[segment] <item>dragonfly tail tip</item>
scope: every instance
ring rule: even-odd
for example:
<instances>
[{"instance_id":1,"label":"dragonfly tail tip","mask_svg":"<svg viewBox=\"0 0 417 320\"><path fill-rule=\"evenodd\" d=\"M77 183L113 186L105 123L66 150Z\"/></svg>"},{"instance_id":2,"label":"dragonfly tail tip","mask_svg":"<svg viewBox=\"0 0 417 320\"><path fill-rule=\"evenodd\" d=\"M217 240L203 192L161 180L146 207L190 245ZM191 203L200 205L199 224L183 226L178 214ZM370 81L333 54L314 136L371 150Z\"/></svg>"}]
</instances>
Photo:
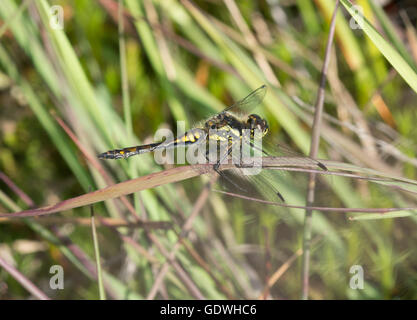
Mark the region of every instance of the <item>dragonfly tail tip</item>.
<instances>
[{"instance_id":1,"label":"dragonfly tail tip","mask_svg":"<svg viewBox=\"0 0 417 320\"><path fill-rule=\"evenodd\" d=\"M115 159L115 157L110 154L106 152L104 153L102 153L98 155L97 156L98 159Z\"/></svg>"}]
</instances>

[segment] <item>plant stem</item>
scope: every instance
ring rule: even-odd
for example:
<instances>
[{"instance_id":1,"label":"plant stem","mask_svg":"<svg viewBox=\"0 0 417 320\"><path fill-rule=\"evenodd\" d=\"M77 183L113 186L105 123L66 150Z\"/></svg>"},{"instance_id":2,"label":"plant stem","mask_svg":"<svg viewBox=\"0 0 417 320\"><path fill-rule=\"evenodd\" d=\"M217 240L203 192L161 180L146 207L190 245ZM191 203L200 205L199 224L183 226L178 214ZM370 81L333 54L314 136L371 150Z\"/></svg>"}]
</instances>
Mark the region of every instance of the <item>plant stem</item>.
<instances>
[{"instance_id":1,"label":"plant stem","mask_svg":"<svg viewBox=\"0 0 417 320\"><path fill-rule=\"evenodd\" d=\"M320 131L324 100L326 79L330 59L330 55L335 29L336 17L339 4L339 0L337 0L331 21L329 33L321 75L320 84L318 91L315 107L315 111L312 129L311 147L309 155L311 158L315 158L318 153L320 138ZM302 271L302 299L304 300L308 299L309 285L310 253L311 242L312 210L306 210L303 234L303 248ZM306 206L309 207L313 205L315 197L315 191L316 173L310 173Z\"/></svg>"}]
</instances>

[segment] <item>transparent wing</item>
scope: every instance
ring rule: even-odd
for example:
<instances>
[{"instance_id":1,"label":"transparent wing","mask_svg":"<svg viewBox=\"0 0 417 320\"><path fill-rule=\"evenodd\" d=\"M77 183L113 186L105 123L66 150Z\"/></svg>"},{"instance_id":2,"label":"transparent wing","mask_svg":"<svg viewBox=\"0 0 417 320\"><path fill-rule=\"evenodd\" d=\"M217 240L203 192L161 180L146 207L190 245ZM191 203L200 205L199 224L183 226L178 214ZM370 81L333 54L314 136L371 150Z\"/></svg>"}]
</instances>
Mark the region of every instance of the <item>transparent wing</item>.
<instances>
[{"instance_id":1,"label":"transparent wing","mask_svg":"<svg viewBox=\"0 0 417 320\"><path fill-rule=\"evenodd\" d=\"M249 113L259 105L260 105L266 95L267 87L266 85L262 85L262 86L253 91L247 96L221 111L215 114L207 114L204 120L197 122L193 124L192 128L203 128L206 121L210 119L216 119L220 115L224 113L229 112L233 113L240 117L251 114Z\"/></svg>"},{"instance_id":2,"label":"transparent wing","mask_svg":"<svg viewBox=\"0 0 417 320\"><path fill-rule=\"evenodd\" d=\"M222 172L223 177L228 181L221 182L225 187L235 193L251 196L253 192L252 187L256 189L261 196L262 199L275 202L285 202L285 190L288 189L288 183L284 183L287 175L284 171L272 169L276 166L281 167L303 167L315 169L328 170L321 162L296 152L284 145L272 145L266 142L262 146L262 151L255 146L251 146L262 152L262 166L265 165L262 169L256 171L257 173L253 175L247 175L244 169L237 167ZM239 159L235 158L233 163L239 163ZM296 181L300 182L300 176ZM308 184L302 183L303 187ZM228 182L233 181L233 183Z\"/></svg>"},{"instance_id":3,"label":"transparent wing","mask_svg":"<svg viewBox=\"0 0 417 320\"><path fill-rule=\"evenodd\" d=\"M262 169L257 175L248 175L240 168L236 167L222 172L222 176L220 180L220 184L231 192L248 196L254 196L254 191L259 194L261 199L274 202L285 202L285 198L282 191L279 183L282 179L282 174L276 170ZM233 180L233 184L229 182Z\"/></svg>"},{"instance_id":4,"label":"transparent wing","mask_svg":"<svg viewBox=\"0 0 417 320\"><path fill-rule=\"evenodd\" d=\"M271 170L266 170L261 167L256 167L263 164L258 162L257 164L253 163L255 171L247 168L246 169L236 166L236 167L222 172L222 179L220 179L221 184L233 192L246 194L247 196L251 196L253 192L253 188L262 195L261 197L265 200L276 202L285 202L284 198L279 190L279 186L276 185L276 180L274 176L278 172L274 172ZM230 157L233 163L236 164L240 163L242 155L238 153L231 152ZM254 148L258 149L260 151L256 146L247 142ZM262 157L266 155L261 153Z\"/></svg>"},{"instance_id":5,"label":"transparent wing","mask_svg":"<svg viewBox=\"0 0 417 320\"><path fill-rule=\"evenodd\" d=\"M328 170L324 164L319 161L314 159L310 157L295 151L289 147L283 144L279 143L272 144L268 139L262 139L262 144L260 149L254 146L251 142L244 139L242 143L250 144L251 148L255 148L262 152L262 156L279 157L280 159L280 163L284 164L288 166L297 166L316 167L326 171Z\"/></svg>"},{"instance_id":6,"label":"transparent wing","mask_svg":"<svg viewBox=\"0 0 417 320\"><path fill-rule=\"evenodd\" d=\"M232 105L223 110L221 113L225 112L242 113L248 114L255 108L259 105L260 105L264 98L267 90L267 86L266 85L262 85L262 86L256 89L243 99L236 102Z\"/></svg>"},{"instance_id":7,"label":"transparent wing","mask_svg":"<svg viewBox=\"0 0 417 320\"><path fill-rule=\"evenodd\" d=\"M271 154L269 155L274 156L288 157L289 167L293 161L295 165L300 166L304 165L307 166L316 166L323 170L327 171L328 170L324 164L319 161L314 159L310 157L295 151L289 147L283 144L277 144L271 148L271 145L267 145L266 152Z\"/></svg>"}]
</instances>

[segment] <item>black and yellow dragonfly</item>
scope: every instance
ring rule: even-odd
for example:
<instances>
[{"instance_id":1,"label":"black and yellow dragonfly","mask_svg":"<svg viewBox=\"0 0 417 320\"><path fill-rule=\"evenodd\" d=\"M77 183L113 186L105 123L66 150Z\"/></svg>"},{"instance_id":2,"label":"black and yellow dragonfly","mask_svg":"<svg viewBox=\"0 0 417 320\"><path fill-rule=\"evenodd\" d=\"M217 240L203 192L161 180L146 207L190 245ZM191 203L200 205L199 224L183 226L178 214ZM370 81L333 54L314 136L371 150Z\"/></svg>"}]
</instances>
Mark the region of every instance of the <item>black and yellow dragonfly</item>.
<instances>
[{"instance_id":1,"label":"black and yellow dragonfly","mask_svg":"<svg viewBox=\"0 0 417 320\"><path fill-rule=\"evenodd\" d=\"M269 127L267 121L256 114L249 114L253 109L260 105L264 98L267 90L266 85L262 85L247 96L218 113L210 117L199 126L197 126L187 131L182 135L174 139L126 148L112 150L99 154L97 158L104 159L125 159L132 156L163 149L176 148L180 146L188 146L211 141L228 142L227 152L214 164L214 169L220 174L218 170L220 165L231 153L233 142L240 141L242 144L242 136L244 131L249 132L250 139L254 137L256 132L260 133L261 138L268 133ZM302 156L307 165L314 165L319 167L324 170L328 169L320 162L308 157ZM251 140L245 139L250 146L255 148ZM266 155L270 155L268 152L262 149L262 153ZM238 114L248 115L243 118L238 116ZM277 193L283 201L282 196L277 192Z\"/></svg>"},{"instance_id":2,"label":"black and yellow dragonfly","mask_svg":"<svg viewBox=\"0 0 417 320\"><path fill-rule=\"evenodd\" d=\"M120 149L110 150L97 156L101 159L124 159L132 156L154 151L158 149L164 149L175 148L179 146L187 146L209 140L225 141L231 137L241 137L243 129L248 129L253 132L259 129L263 136L267 134L269 128L266 120L255 114L250 114L244 122L233 113L250 110L254 108L261 103L265 95L267 87L263 85L251 93L246 97L206 120L202 127L196 127L186 132L181 136L173 140L159 142Z\"/></svg>"}]
</instances>

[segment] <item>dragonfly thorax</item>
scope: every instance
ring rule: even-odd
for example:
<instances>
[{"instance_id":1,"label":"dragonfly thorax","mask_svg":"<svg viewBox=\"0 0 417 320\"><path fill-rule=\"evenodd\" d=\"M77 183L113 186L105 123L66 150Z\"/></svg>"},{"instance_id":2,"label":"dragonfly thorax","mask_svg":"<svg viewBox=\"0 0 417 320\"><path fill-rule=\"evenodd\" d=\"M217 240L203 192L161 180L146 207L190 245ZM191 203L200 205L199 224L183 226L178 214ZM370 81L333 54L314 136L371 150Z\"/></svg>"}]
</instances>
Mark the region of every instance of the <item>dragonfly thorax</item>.
<instances>
[{"instance_id":1,"label":"dragonfly thorax","mask_svg":"<svg viewBox=\"0 0 417 320\"><path fill-rule=\"evenodd\" d=\"M229 127L237 129L240 129L242 126L242 121L241 121L233 115L229 113L225 112L221 113L205 122L205 126L206 130L215 130L224 129L224 127Z\"/></svg>"},{"instance_id":2,"label":"dragonfly thorax","mask_svg":"<svg viewBox=\"0 0 417 320\"><path fill-rule=\"evenodd\" d=\"M255 114L249 115L246 121L243 121L232 114L224 112L225 113L221 113L205 122L205 129L209 134L209 138L217 140L228 140L227 136L235 137L240 137L243 133L244 130L249 130L252 138L254 137L256 131L260 133L262 137L266 135L269 129L269 127L266 120Z\"/></svg>"}]
</instances>

